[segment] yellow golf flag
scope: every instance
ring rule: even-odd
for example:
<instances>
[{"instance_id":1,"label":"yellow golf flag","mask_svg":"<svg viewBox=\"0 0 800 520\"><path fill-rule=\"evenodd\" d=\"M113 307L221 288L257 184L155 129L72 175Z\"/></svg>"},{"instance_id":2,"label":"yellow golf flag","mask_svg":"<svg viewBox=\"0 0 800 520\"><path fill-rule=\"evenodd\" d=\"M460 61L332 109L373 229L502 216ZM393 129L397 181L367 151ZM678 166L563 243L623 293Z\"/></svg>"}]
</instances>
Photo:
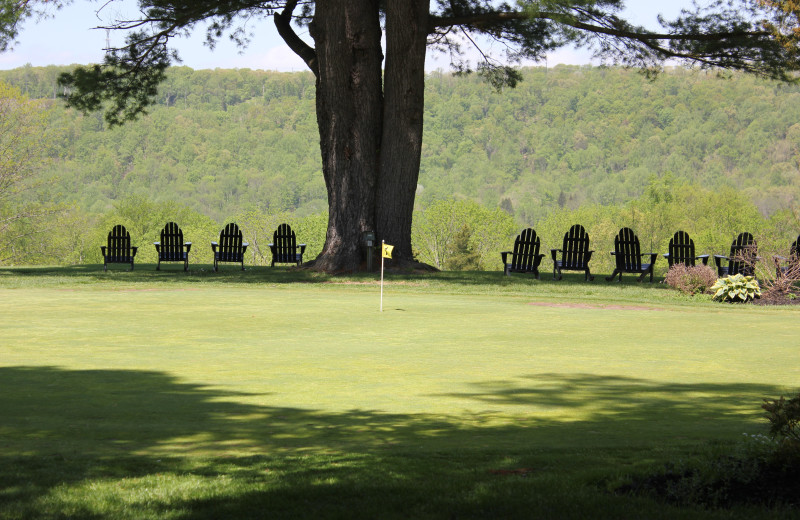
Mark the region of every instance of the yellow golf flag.
<instances>
[{"instance_id":1,"label":"yellow golf flag","mask_svg":"<svg viewBox=\"0 0 800 520\"><path fill-rule=\"evenodd\" d=\"M391 259L392 257L392 251L394 246L383 243L382 246L382 257L385 258Z\"/></svg>"}]
</instances>

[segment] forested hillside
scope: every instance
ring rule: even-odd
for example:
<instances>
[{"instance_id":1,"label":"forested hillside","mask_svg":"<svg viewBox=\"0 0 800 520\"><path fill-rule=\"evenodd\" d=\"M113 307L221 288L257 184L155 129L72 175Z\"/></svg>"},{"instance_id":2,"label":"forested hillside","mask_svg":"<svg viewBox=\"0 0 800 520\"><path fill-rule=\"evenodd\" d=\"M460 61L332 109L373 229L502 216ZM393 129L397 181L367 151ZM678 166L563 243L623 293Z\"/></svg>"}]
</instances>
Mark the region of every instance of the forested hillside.
<instances>
[{"instance_id":1,"label":"forested hillside","mask_svg":"<svg viewBox=\"0 0 800 520\"><path fill-rule=\"evenodd\" d=\"M666 178L709 191L732 188L748 197L765 216L793 206L800 198L800 87L767 82L738 74L724 80L712 74L674 68L651 82L635 71L612 68L560 66L524 69L524 80L517 88L497 93L478 77L431 73L427 77L425 135L417 202L421 211L440 199L469 199L489 208L502 208L514 217L517 226L536 224L557 209L569 210L593 204L619 205L642 196L655 178ZM309 73L283 73L247 70L196 71L183 67L171 69L156 104L142 120L109 130L99 115L83 116L53 101L52 123L59 132L52 161L43 167L42 176L51 180L50 195L77 208L85 221L92 222L132 196L156 204L178 202L218 223L245 213L290 214L296 218L317 216L327 208L321 170L314 107L314 77ZM32 98L56 99L59 67L27 67L0 72L0 79L17 87Z\"/></svg>"}]
</instances>

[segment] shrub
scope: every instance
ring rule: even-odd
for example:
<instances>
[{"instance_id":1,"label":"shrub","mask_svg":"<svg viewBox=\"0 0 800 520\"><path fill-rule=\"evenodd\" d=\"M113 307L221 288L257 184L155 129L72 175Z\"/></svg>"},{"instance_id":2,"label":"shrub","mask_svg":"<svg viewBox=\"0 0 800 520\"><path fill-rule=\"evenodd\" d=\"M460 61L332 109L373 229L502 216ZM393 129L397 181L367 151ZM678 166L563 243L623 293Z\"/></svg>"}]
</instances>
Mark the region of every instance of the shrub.
<instances>
[{"instance_id":1,"label":"shrub","mask_svg":"<svg viewBox=\"0 0 800 520\"><path fill-rule=\"evenodd\" d=\"M766 417L771 422L770 434L779 441L784 449L788 449L796 453L800 452L800 393L787 401L782 395L778 400L771 400L765 399L762 407L767 413Z\"/></svg>"},{"instance_id":2,"label":"shrub","mask_svg":"<svg viewBox=\"0 0 800 520\"><path fill-rule=\"evenodd\" d=\"M676 264L671 267L667 273L665 281L669 286L679 290L685 294L692 295L707 292L716 281L717 277L716 272L711 268L705 265L691 266L687 266L684 264Z\"/></svg>"},{"instance_id":3,"label":"shrub","mask_svg":"<svg viewBox=\"0 0 800 520\"><path fill-rule=\"evenodd\" d=\"M735 275L721 278L711 287L711 291L714 291L714 299L733 303L738 302L746 302L761 297L761 291L757 280L752 276L745 276L740 273Z\"/></svg>"}]
</instances>

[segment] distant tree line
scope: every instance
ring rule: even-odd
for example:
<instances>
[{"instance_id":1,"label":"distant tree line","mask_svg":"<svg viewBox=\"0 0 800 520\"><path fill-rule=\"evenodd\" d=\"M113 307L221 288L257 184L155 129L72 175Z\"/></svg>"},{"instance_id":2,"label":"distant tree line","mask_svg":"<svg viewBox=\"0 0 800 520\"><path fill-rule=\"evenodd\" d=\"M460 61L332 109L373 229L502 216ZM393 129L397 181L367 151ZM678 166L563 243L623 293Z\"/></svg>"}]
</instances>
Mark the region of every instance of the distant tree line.
<instances>
[{"instance_id":1,"label":"distant tree line","mask_svg":"<svg viewBox=\"0 0 800 520\"><path fill-rule=\"evenodd\" d=\"M678 223L716 253L744 223L776 236L790 232L800 189L800 87L767 82L735 74L724 80L713 74L674 68L651 82L633 71L615 68L561 66L523 69L523 81L515 88L497 94L479 79L432 72L426 79L425 136L412 244L419 259L442 268L494 268L501 249L523 227L535 225L549 247L559 247L560 237L572 223L582 222L594 235L599 240L611 240L620 226L629 225L661 252ZM34 235L20 240L9 263L71 263L96 261L100 237L112 218L134 213L137 205L165 218L173 206L209 241L223 223L236 219L251 237L253 262L262 262L277 220L290 221L310 230L301 240L323 245L326 195L321 173L314 106L314 79L311 74L237 70L195 71L185 67L172 68L152 112L140 121L109 130L100 116L81 116L53 100L60 94L55 80L64 67L25 67L1 72L0 77L32 99L48 100L49 147L37 173L42 187L24 192L17 200L70 206L51 223L63 227L56 245ZM141 230L152 242L163 223L156 219ZM686 218L691 207L699 208L691 221Z\"/></svg>"}]
</instances>

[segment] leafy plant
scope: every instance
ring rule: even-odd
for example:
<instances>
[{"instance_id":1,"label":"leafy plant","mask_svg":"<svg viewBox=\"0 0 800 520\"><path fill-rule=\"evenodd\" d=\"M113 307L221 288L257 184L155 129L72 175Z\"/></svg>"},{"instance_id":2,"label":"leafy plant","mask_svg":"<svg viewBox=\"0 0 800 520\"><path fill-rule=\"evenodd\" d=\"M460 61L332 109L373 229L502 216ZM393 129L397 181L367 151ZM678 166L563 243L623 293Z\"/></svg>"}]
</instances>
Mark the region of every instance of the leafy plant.
<instances>
[{"instance_id":1,"label":"leafy plant","mask_svg":"<svg viewBox=\"0 0 800 520\"><path fill-rule=\"evenodd\" d=\"M770 430L770 434L775 438L779 440L784 447L792 447L800 452L800 392L798 395L788 400L783 396L776 400L771 400L765 399L761 407L767 412L766 418L771 422Z\"/></svg>"},{"instance_id":2,"label":"leafy plant","mask_svg":"<svg viewBox=\"0 0 800 520\"><path fill-rule=\"evenodd\" d=\"M685 294L692 295L709 291L717 279L717 274L713 269L705 265L692 266L688 266L684 264L676 264L669 269L665 278L665 281L669 286L679 290Z\"/></svg>"},{"instance_id":3,"label":"leafy plant","mask_svg":"<svg viewBox=\"0 0 800 520\"><path fill-rule=\"evenodd\" d=\"M761 291L758 281L752 276L745 276L741 274L737 274L728 277L720 278L711 288L714 293L714 299L719 301L735 303L736 302L745 302L761 297Z\"/></svg>"}]
</instances>

